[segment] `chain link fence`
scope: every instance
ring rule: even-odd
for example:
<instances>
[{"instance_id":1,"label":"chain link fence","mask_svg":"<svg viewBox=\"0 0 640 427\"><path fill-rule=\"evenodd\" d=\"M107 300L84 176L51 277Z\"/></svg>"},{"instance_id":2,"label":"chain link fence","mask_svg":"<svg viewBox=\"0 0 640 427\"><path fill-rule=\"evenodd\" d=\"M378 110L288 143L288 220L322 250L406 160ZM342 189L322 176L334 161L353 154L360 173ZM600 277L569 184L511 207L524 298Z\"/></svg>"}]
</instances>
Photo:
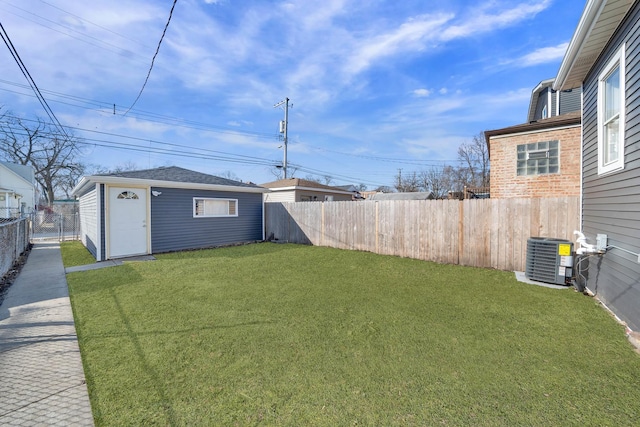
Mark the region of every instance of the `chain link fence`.
<instances>
[{"instance_id":1,"label":"chain link fence","mask_svg":"<svg viewBox=\"0 0 640 427\"><path fill-rule=\"evenodd\" d=\"M11 268L18 258L28 247L30 243L30 236L29 217L13 218L14 219L3 218L0 222L0 278L2 278Z\"/></svg>"},{"instance_id":2,"label":"chain link fence","mask_svg":"<svg viewBox=\"0 0 640 427\"><path fill-rule=\"evenodd\" d=\"M32 231L32 239L37 240L54 240L59 241L79 239L80 233L80 223L78 203L74 201L65 201L63 202L54 202L53 206L42 206L30 215Z\"/></svg>"},{"instance_id":3,"label":"chain link fence","mask_svg":"<svg viewBox=\"0 0 640 427\"><path fill-rule=\"evenodd\" d=\"M55 240L59 241L70 240L77 240L80 236L80 220L78 212L72 213L59 213L47 211L37 211L32 214L32 239L37 240Z\"/></svg>"}]
</instances>

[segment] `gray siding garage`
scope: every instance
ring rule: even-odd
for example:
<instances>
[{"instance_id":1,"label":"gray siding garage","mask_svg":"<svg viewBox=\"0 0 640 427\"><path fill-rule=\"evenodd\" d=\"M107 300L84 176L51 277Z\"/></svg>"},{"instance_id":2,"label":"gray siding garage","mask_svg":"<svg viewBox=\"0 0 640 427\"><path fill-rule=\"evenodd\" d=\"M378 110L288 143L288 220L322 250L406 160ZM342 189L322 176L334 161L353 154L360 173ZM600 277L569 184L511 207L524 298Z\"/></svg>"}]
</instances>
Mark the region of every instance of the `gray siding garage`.
<instances>
[{"instance_id":1,"label":"gray siding garage","mask_svg":"<svg viewBox=\"0 0 640 427\"><path fill-rule=\"evenodd\" d=\"M175 167L165 167L153 169L83 177L72 193L80 199L81 240L98 261L116 258L189 249L195 249L262 240L264 236L263 207L263 193L269 190L257 186Z\"/></svg>"},{"instance_id":2,"label":"gray siding garage","mask_svg":"<svg viewBox=\"0 0 640 427\"><path fill-rule=\"evenodd\" d=\"M262 222L263 205L261 193L242 193L156 187L152 187L152 192L160 192L160 195L151 198L151 245L155 253L228 244L240 242L262 240L263 231ZM237 200L238 217L194 217L193 212L194 199L230 199Z\"/></svg>"}]
</instances>

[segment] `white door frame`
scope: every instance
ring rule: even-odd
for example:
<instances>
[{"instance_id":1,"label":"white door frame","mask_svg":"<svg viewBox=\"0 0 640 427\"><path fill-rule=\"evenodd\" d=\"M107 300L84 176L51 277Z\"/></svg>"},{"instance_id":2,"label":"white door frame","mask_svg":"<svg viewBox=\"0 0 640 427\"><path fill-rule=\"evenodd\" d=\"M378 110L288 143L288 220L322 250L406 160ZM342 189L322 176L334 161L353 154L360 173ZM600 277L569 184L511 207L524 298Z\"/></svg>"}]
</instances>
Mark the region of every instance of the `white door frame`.
<instances>
[{"instance_id":1,"label":"white door frame","mask_svg":"<svg viewBox=\"0 0 640 427\"><path fill-rule=\"evenodd\" d=\"M106 194L105 201L105 233L106 245L105 245L107 254L106 259L111 259L111 211L110 207L111 191L114 188L129 189L143 191L146 196L145 216L146 226L146 239L145 243L146 249L143 254L151 254L150 230L151 226L150 211L150 186L141 186L122 184L112 184L110 185L105 185L105 190ZM126 254L121 256L126 258ZM133 255L141 255L139 254L130 254Z\"/></svg>"}]
</instances>

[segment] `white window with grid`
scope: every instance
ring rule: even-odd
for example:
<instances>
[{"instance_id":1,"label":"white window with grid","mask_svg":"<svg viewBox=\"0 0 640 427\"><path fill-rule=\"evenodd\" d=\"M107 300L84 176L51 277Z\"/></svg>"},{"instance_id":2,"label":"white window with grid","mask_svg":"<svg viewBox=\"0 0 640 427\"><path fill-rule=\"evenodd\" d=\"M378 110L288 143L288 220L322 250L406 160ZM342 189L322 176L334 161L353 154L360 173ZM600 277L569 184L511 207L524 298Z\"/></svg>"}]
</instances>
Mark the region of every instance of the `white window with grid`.
<instances>
[{"instance_id":1,"label":"white window with grid","mask_svg":"<svg viewBox=\"0 0 640 427\"><path fill-rule=\"evenodd\" d=\"M598 77L598 174L604 174L623 169L624 165L625 103L625 48L623 44Z\"/></svg>"},{"instance_id":2,"label":"white window with grid","mask_svg":"<svg viewBox=\"0 0 640 427\"><path fill-rule=\"evenodd\" d=\"M207 198L193 198L193 215L195 218L214 217L238 217L238 199Z\"/></svg>"}]
</instances>

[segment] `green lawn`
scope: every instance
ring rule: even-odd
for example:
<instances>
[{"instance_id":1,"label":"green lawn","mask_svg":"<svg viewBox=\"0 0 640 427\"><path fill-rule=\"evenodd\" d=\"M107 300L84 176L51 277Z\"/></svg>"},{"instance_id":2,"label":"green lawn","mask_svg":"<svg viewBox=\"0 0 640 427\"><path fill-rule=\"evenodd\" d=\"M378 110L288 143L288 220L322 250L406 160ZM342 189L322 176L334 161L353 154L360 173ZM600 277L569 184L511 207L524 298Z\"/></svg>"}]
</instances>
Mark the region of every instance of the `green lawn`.
<instances>
[{"instance_id":1,"label":"green lawn","mask_svg":"<svg viewBox=\"0 0 640 427\"><path fill-rule=\"evenodd\" d=\"M294 426L413 425L540 425L613 426L636 425L640 416L640 357L625 338L623 329L592 299L571 290L556 290L518 283L510 272L445 265L358 252L296 245L264 243L228 248L159 255L156 260L67 275L96 425L290 425Z\"/></svg>"},{"instance_id":2,"label":"green lawn","mask_svg":"<svg viewBox=\"0 0 640 427\"><path fill-rule=\"evenodd\" d=\"M65 241L60 243L63 263L65 267L68 267L92 264L96 262L96 260L90 252L84 247L80 241Z\"/></svg>"}]
</instances>

